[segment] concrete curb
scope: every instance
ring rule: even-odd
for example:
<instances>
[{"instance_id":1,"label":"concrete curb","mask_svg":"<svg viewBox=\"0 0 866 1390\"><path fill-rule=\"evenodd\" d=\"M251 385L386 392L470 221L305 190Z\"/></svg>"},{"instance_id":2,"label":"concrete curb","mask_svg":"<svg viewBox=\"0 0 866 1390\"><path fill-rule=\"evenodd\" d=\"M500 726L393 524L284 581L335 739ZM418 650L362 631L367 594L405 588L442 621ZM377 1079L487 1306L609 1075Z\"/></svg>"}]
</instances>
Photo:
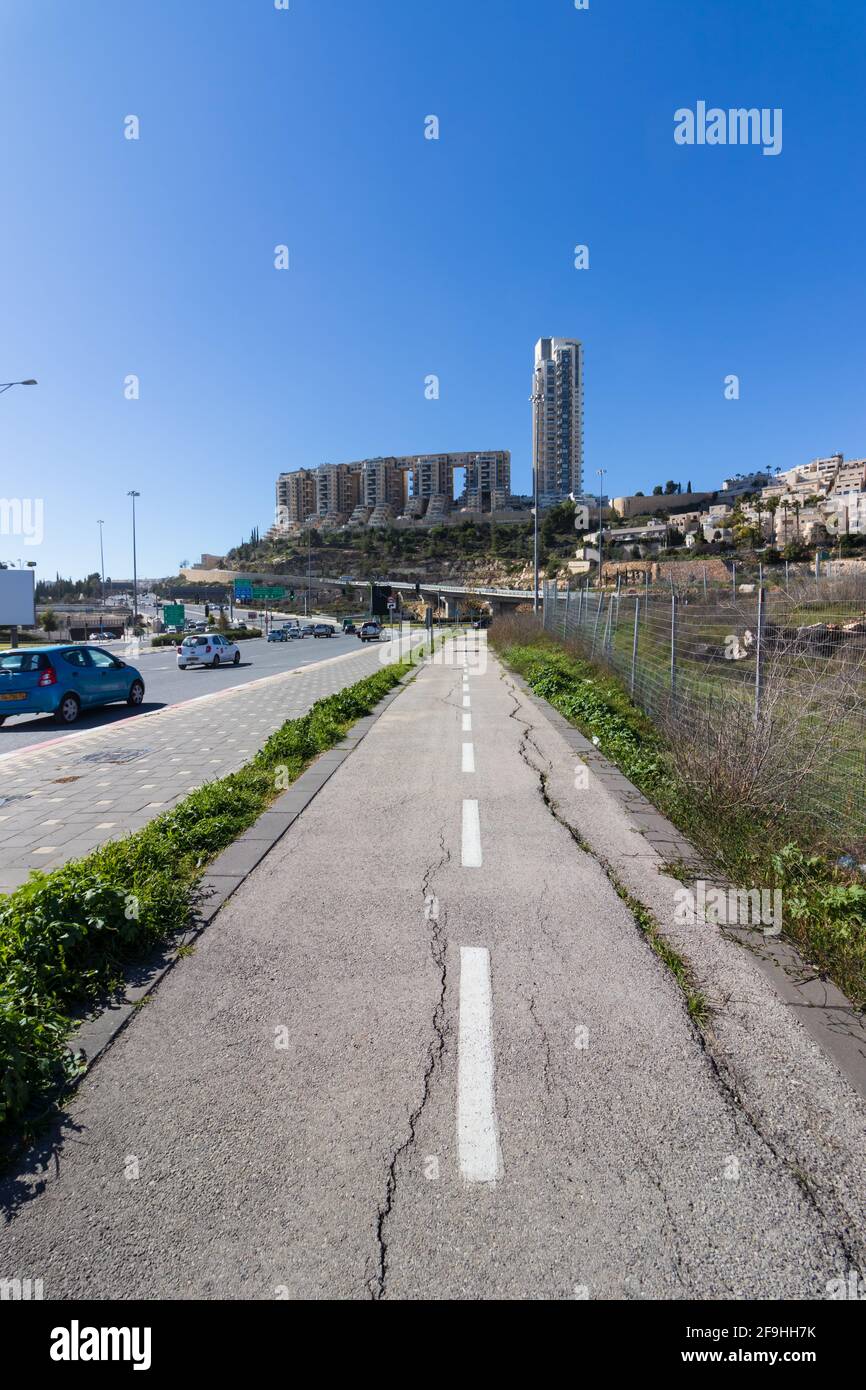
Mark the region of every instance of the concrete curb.
<instances>
[{"instance_id":1,"label":"concrete curb","mask_svg":"<svg viewBox=\"0 0 866 1390\"><path fill-rule=\"evenodd\" d=\"M859 1094L866 1099L866 1022L863 1015L833 982L805 961L793 943L782 937L766 937L756 930L726 927L725 937L748 950L780 998L792 1009L812 1039L828 1055ZM699 852L635 785L556 709L532 690L512 668L504 668L515 685L602 783L608 792L621 804L635 827L659 856L661 863L683 860L692 876L716 883L718 877L703 868Z\"/></svg>"},{"instance_id":2,"label":"concrete curb","mask_svg":"<svg viewBox=\"0 0 866 1390\"><path fill-rule=\"evenodd\" d=\"M370 714L357 720L341 742L320 755L313 764L239 837L216 858L198 884L195 925L131 968L122 1000L108 1005L95 1017L88 1017L70 1039L70 1047L83 1063L85 1073L110 1046L191 943L210 925L222 906L286 832L421 668L415 666L379 701Z\"/></svg>"}]
</instances>

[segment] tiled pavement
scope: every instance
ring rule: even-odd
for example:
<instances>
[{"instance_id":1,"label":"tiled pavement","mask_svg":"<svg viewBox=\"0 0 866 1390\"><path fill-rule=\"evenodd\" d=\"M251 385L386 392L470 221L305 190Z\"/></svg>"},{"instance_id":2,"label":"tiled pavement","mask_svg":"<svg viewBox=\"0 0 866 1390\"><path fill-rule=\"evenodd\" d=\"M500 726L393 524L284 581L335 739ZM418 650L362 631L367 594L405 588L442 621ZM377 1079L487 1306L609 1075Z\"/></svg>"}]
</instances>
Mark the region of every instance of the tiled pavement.
<instances>
[{"instance_id":1,"label":"tiled pavement","mask_svg":"<svg viewBox=\"0 0 866 1390\"><path fill-rule=\"evenodd\" d=\"M250 759L282 721L305 713L314 702L378 670L386 648L373 646L153 712L138 714L111 725L64 735L56 741L0 760L0 892L6 892L25 881L32 868L52 869L144 824L203 783L238 769Z\"/></svg>"}]
</instances>

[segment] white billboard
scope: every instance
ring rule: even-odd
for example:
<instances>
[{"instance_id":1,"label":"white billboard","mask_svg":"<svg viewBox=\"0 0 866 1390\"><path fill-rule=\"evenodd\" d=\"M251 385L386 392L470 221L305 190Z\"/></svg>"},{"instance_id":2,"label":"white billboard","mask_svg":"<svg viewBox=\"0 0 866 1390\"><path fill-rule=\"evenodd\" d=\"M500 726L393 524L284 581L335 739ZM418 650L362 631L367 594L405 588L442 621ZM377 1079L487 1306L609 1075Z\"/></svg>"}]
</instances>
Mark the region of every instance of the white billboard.
<instances>
[{"instance_id":1,"label":"white billboard","mask_svg":"<svg viewBox=\"0 0 866 1390\"><path fill-rule=\"evenodd\" d=\"M0 573L0 626L24 626L31 627L35 625L35 577L32 569L2 569Z\"/></svg>"}]
</instances>

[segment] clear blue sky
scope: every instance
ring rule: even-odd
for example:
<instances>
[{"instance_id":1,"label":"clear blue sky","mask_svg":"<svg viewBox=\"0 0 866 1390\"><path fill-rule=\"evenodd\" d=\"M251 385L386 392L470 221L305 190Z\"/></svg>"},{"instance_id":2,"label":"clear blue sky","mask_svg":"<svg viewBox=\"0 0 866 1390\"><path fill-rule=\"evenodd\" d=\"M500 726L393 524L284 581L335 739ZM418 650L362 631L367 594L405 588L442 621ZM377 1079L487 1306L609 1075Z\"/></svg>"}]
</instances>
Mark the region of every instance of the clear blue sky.
<instances>
[{"instance_id":1,"label":"clear blue sky","mask_svg":"<svg viewBox=\"0 0 866 1390\"><path fill-rule=\"evenodd\" d=\"M274 476L281 469L390 453L510 447L515 491L529 491L531 351L538 335L578 336L585 342L587 479L602 465L613 495L673 479L709 485L732 471L796 463L832 451L866 454L866 333L863 60L866 12L861 0L594 0L581 12L568 0L292 0L287 13L268 0L7 0L2 10L4 177L1 380L34 375L41 385L0 395L0 495L44 498L45 540L37 547L0 535L0 559L35 558L43 577L98 568L97 516L105 519L106 571L117 578L131 573L128 488L139 489L139 570L161 575L204 549L220 552L272 518ZM697 104L783 108L783 152L773 159L754 147L679 147L673 142L674 110ZM590 245L590 271L573 269L574 244ZM275 244L290 246L290 271L272 269ZM122 138L127 114L141 118L140 141ZM141 399L124 400L126 374L140 376ZM440 376L440 400L424 400L426 374ZM740 400L724 400L726 374L740 376ZM441 121L439 142L423 139L427 114Z\"/></svg>"}]
</instances>

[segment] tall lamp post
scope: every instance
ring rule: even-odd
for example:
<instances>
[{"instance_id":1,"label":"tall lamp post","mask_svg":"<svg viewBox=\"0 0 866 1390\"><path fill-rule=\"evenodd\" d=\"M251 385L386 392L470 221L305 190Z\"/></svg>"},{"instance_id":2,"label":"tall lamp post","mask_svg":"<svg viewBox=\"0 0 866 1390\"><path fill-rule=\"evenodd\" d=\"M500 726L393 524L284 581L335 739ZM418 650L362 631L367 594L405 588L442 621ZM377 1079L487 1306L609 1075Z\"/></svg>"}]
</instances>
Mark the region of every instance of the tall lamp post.
<instances>
[{"instance_id":1,"label":"tall lamp post","mask_svg":"<svg viewBox=\"0 0 866 1390\"><path fill-rule=\"evenodd\" d=\"M141 495L137 490L131 490L126 494L132 498L132 527L133 549L133 613L132 617L133 633L134 637L135 631L137 612L137 567L136 534L135 499Z\"/></svg>"},{"instance_id":2,"label":"tall lamp post","mask_svg":"<svg viewBox=\"0 0 866 1390\"><path fill-rule=\"evenodd\" d=\"M305 617L308 617L311 604L311 553L312 547L311 543L312 531L312 526L311 519L308 517L308 557L307 580L307 588L305 598Z\"/></svg>"},{"instance_id":3,"label":"tall lamp post","mask_svg":"<svg viewBox=\"0 0 866 1390\"><path fill-rule=\"evenodd\" d=\"M537 614L538 606L539 573L538 550L538 471L537 462L538 424L540 413L540 407L543 397L540 388L536 385L531 398L533 409L533 430L532 453L533 491L533 612Z\"/></svg>"},{"instance_id":4,"label":"tall lamp post","mask_svg":"<svg viewBox=\"0 0 866 1390\"><path fill-rule=\"evenodd\" d=\"M105 594L104 558L103 539L103 531L104 521L98 518L97 523L99 528L100 546L100 564L101 586L101 602L102 614L100 620L100 635L102 632L104 624Z\"/></svg>"},{"instance_id":5,"label":"tall lamp post","mask_svg":"<svg viewBox=\"0 0 866 1390\"><path fill-rule=\"evenodd\" d=\"M607 470L599 467L596 471L599 478L598 493L598 538L599 560L598 582L600 589L602 582L603 548L603 533L602 510L603 479Z\"/></svg>"},{"instance_id":6,"label":"tall lamp post","mask_svg":"<svg viewBox=\"0 0 866 1390\"><path fill-rule=\"evenodd\" d=\"M12 387L17 385L26 386L34 386L39 383L34 379L24 379L26 380L4 383L0 383L0 393L3 393Z\"/></svg>"}]
</instances>

